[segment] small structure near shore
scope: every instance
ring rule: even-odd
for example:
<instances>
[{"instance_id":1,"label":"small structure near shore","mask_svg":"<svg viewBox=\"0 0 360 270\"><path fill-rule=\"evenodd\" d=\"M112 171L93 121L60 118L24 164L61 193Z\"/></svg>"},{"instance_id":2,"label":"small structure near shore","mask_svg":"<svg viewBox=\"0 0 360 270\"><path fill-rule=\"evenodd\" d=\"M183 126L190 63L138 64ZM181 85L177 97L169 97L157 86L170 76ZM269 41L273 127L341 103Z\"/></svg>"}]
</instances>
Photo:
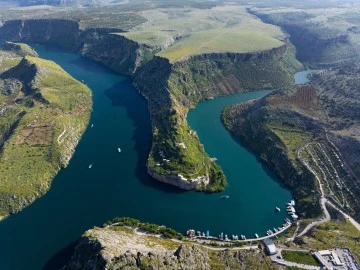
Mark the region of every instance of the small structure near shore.
<instances>
[{"instance_id":1,"label":"small structure near shore","mask_svg":"<svg viewBox=\"0 0 360 270\"><path fill-rule=\"evenodd\" d=\"M271 238L267 238L263 240L264 246L265 246L265 250L268 255L272 255L276 254L278 250L277 249Z\"/></svg>"}]
</instances>

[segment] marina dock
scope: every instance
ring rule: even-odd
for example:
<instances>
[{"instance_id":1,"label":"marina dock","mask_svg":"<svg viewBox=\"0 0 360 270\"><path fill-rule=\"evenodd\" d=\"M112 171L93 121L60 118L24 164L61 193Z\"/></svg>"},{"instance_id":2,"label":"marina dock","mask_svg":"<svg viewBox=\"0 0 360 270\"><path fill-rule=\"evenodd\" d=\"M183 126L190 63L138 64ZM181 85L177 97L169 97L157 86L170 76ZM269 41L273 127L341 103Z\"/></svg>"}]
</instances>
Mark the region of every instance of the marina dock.
<instances>
[{"instance_id":1,"label":"marina dock","mask_svg":"<svg viewBox=\"0 0 360 270\"><path fill-rule=\"evenodd\" d=\"M231 243L242 242L246 242L259 241L274 237L284 232L291 227L292 223L289 218L286 218L284 224L280 227L271 229L266 232L266 235L262 236L255 233L253 238L247 239L244 235L240 235L234 234L228 237L229 236L222 231L218 237L210 236L209 231L206 232L196 231L192 229L188 230L186 234L188 238L193 239L206 240L222 242ZM296 201L292 200L286 204L288 213L295 222L298 218L295 211L295 202ZM276 207L276 211L282 210L278 207Z\"/></svg>"},{"instance_id":2,"label":"marina dock","mask_svg":"<svg viewBox=\"0 0 360 270\"><path fill-rule=\"evenodd\" d=\"M210 236L204 236L202 235L198 236L194 235L191 239L208 240L221 242L232 243L241 242L245 242L260 241L265 239L274 237L284 232L289 228L291 227L292 223L289 223L280 230L269 235L261 236L259 238L243 239L235 240L229 239L223 240L218 237Z\"/></svg>"}]
</instances>

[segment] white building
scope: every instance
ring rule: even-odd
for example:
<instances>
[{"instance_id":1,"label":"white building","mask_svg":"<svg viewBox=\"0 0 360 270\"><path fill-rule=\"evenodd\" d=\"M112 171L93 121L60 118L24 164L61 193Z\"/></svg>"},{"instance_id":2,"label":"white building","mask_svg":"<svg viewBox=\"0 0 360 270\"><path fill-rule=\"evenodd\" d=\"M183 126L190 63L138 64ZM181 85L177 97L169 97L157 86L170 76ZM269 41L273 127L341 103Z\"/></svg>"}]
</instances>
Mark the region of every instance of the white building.
<instances>
[{"instance_id":1,"label":"white building","mask_svg":"<svg viewBox=\"0 0 360 270\"><path fill-rule=\"evenodd\" d=\"M275 245L270 238L266 238L263 242L265 246L266 251L268 255L273 255L277 253L277 249Z\"/></svg>"}]
</instances>

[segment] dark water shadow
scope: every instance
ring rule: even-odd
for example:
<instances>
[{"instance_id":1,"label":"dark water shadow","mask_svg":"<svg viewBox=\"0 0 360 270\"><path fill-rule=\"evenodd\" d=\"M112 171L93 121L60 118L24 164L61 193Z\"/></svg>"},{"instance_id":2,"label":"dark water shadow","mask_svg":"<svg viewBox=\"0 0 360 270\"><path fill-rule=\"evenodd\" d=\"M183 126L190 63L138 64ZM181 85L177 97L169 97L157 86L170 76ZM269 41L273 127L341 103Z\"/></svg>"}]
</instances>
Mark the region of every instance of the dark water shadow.
<instances>
[{"instance_id":1,"label":"dark water shadow","mask_svg":"<svg viewBox=\"0 0 360 270\"><path fill-rule=\"evenodd\" d=\"M77 241L72 242L67 246L59 251L47 261L45 265L42 269L43 270L49 270L60 269L69 262L75 250L75 248L78 243L80 239L76 240Z\"/></svg>"},{"instance_id":2,"label":"dark water shadow","mask_svg":"<svg viewBox=\"0 0 360 270\"><path fill-rule=\"evenodd\" d=\"M116 72L110 71L108 67L99 62L95 62L92 60L88 58L81 56L77 59L68 62L84 70L95 73L98 75L103 74L108 74L110 73L117 74Z\"/></svg>"},{"instance_id":3,"label":"dark water shadow","mask_svg":"<svg viewBox=\"0 0 360 270\"><path fill-rule=\"evenodd\" d=\"M261 167L266 174L268 176L274 181L280 185L283 188L291 192L292 194L292 191L289 186L286 185L275 172L271 169L270 164L268 164L263 160L260 157L259 153L258 153L254 151L247 145L238 138L231 132L228 130L221 119L221 122L224 127L229 134L230 134L231 138L249 153L255 156L257 162L260 163Z\"/></svg>"},{"instance_id":4,"label":"dark water shadow","mask_svg":"<svg viewBox=\"0 0 360 270\"><path fill-rule=\"evenodd\" d=\"M187 192L189 192L178 188L158 181L152 178L147 172L147 168L146 166L148 153L150 152L152 138L150 114L149 113L146 99L142 97L139 100L139 95L132 86L129 77L125 80L117 83L105 91L105 95L110 99L113 106L117 106L125 108L127 113L128 118L132 120L135 128L135 130L132 138L135 142L135 150L138 156L138 161L136 167L136 175L143 185L148 187L157 189L164 192L177 194ZM126 88L131 88L124 92L128 93L123 95L123 91L118 90ZM145 140L144 138L149 138Z\"/></svg>"}]
</instances>

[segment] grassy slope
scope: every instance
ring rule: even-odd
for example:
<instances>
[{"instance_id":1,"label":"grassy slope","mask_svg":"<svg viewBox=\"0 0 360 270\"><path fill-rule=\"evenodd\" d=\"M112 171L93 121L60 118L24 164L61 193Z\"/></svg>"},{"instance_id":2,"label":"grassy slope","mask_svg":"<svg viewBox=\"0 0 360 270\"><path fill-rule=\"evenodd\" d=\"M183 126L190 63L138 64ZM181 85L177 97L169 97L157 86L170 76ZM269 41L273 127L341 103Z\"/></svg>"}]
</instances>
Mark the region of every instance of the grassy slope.
<instances>
[{"instance_id":1,"label":"grassy slope","mask_svg":"<svg viewBox=\"0 0 360 270\"><path fill-rule=\"evenodd\" d=\"M188 37L181 40L170 47L160 52L158 55L167 58L173 62L181 60L192 55L217 52L223 52L244 53L262 51L281 46L284 42L280 40L284 37L279 29L273 26L265 24L249 16L247 16L238 24L228 27L211 29L193 33Z\"/></svg>"},{"instance_id":2,"label":"grassy slope","mask_svg":"<svg viewBox=\"0 0 360 270\"><path fill-rule=\"evenodd\" d=\"M349 248L358 262L360 261L360 244L359 246L360 233L355 227L340 214L330 207L329 210L332 220L315 227L299 240L296 241L296 244L303 248L307 248L315 250L319 250L337 248Z\"/></svg>"},{"instance_id":3,"label":"grassy slope","mask_svg":"<svg viewBox=\"0 0 360 270\"><path fill-rule=\"evenodd\" d=\"M31 81L31 91L26 94L22 92L17 93L18 101L14 101L11 96L7 96L7 104L12 107L5 113L6 117L2 119L3 124L13 123L17 113L22 112L22 116L8 135L7 139L0 151L0 198L1 202L0 213L2 215L19 210L48 190L51 180L60 168L66 165L78 141L85 129L89 119L91 107L91 94L88 88L74 79L53 62L28 56L16 67L22 69L25 74L30 66L36 67L36 75ZM58 144L58 138L65 128L66 131Z\"/></svg>"},{"instance_id":4,"label":"grassy slope","mask_svg":"<svg viewBox=\"0 0 360 270\"><path fill-rule=\"evenodd\" d=\"M320 266L312 255L306 252L294 251L283 250L281 253L282 257L287 261L294 262L302 264L309 265Z\"/></svg>"},{"instance_id":5,"label":"grassy slope","mask_svg":"<svg viewBox=\"0 0 360 270\"><path fill-rule=\"evenodd\" d=\"M147 10L141 13L148 21L135 27L130 32L118 34L137 42L153 47L164 48L169 47L161 51L158 55L169 59L174 62L192 55L216 52L236 52L238 53L259 51L281 46L282 41L285 37L279 28L271 25L265 24L247 13L243 7L235 6L223 6L205 10L189 8Z\"/></svg>"}]
</instances>

